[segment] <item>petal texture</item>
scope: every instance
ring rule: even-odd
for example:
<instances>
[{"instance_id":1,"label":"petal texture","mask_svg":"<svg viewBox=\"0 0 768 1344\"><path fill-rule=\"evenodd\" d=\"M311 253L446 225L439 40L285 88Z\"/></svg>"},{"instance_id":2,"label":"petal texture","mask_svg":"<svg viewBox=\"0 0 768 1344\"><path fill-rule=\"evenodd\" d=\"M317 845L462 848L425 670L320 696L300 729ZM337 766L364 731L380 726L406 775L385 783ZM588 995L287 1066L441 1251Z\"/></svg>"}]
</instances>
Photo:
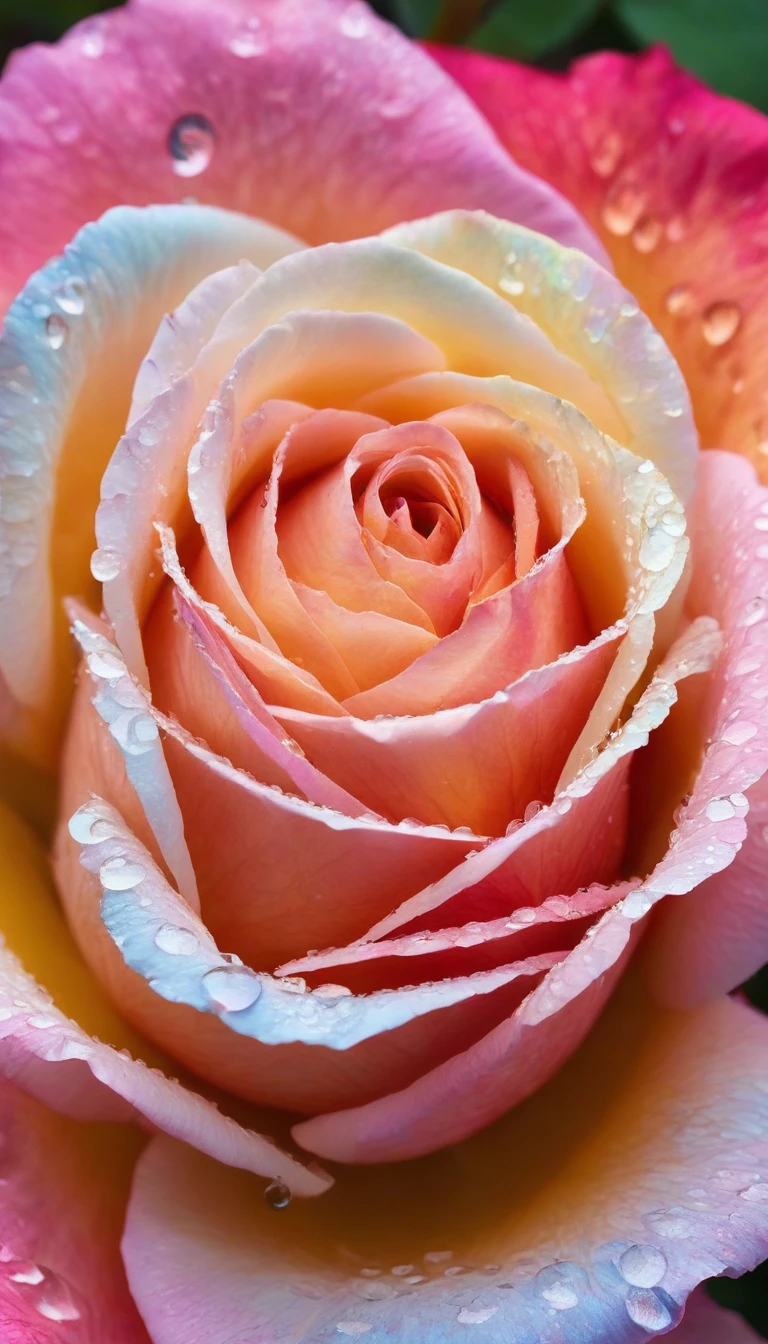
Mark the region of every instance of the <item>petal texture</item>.
<instances>
[{"instance_id":1,"label":"petal texture","mask_svg":"<svg viewBox=\"0 0 768 1344\"><path fill-rule=\"evenodd\" d=\"M725 1000L690 1014L659 1013L633 998L627 986L582 1051L544 1092L475 1140L418 1164L344 1173L328 1198L288 1210L279 1221L225 1172L161 1139L141 1160L129 1213L124 1252L131 1287L157 1344L220 1343L250 1331L255 1342L280 1336L320 1344L346 1337L431 1344L477 1336L493 1343L630 1344L667 1332L679 1321L687 1295L700 1280L727 1268L739 1272L765 1255L768 1221L760 1194L767 1182L765 1070L768 1028L762 1017Z\"/></svg>"}]
</instances>

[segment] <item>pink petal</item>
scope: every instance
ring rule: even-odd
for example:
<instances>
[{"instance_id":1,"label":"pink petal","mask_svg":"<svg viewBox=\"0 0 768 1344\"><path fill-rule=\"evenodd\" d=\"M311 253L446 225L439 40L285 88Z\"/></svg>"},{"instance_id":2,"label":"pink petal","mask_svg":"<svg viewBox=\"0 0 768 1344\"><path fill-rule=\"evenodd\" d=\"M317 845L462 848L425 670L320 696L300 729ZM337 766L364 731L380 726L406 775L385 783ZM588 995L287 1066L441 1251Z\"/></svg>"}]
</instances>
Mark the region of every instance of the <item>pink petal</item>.
<instances>
[{"instance_id":1,"label":"pink petal","mask_svg":"<svg viewBox=\"0 0 768 1344\"><path fill-rule=\"evenodd\" d=\"M424 1344L474 1337L501 1344L631 1344L664 1333L679 1322L687 1296L701 1280L728 1269L738 1274L762 1259L768 1247L768 1215L758 1193L767 1183L764 1077L768 1050L768 1024L758 1014L725 1000L690 1014L663 1013L627 992L613 1003L580 1055L538 1096L472 1141L420 1163L340 1171L334 1193L275 1217L250 1190L247 1182L161 1139L140 1160L123 1249L131 1288L157 1344L180 1344L197 1329L209 1344L223 1344L244 1334L263 1344L283 1334L300 1344L359 1338L377 1344L409 1337ZM465 1091L476 1085L467 1071Z\"/></svg>"},{"instance_id":2,"label":"pink petal","mask_svg":"<svg viewBox=\"0 0 768 1344\"><path fill-rule=\"evenodd\" d=\"M672 1333L678 1337L673 1344L758 1344L762 1336L758 1335L737 1312L725 1309L715 1303L702 1286L695 1290L688 1300L682 1322Z\"/></svg>"},{"instance_id":3,"label":"pink petal","mask_svg":"<svg viewBox=\"0 0 768 1344\"><path fill-rule=\"evenodd\" d=\"M717 95L675 64L660 47L637 57L603 52L578 62L565 77L454 48L430 48L433 55L474 100L516 159L561 190L584 214L606 245L621 281L636 296L669 345L691 389L703 446L728 448L750 456L760 471L765 471L764 445L768 436L764 401L768 316L763 253L755 241L764 232L768 203L765 167L768 151L768 122L758 111Z\"/></svg>"},{"instance_id":4,"label":"pink petal","mask_svg":"<svg viewBox=\"0 0 768 1344\"><path fill-rule=\"evenodd\" d=\"M74 947L51 890L45 858L30 834L10 812L0 814L4 863L2 928L7 941L0 950L0 1074L55 1111L79 1120L116 1121L136 1120L144 1129L164 1131L197 1147L222 1162L285 1181L295 1192L312 1196L327 1187L327 1178L311 1172L266 1139L225 1116L209 1101L143 1062L146 1053L154 1065L167 1062L121 1021L121 1017L101 991ZM86 849L98 839L85 815L75 829Z\"/></svg>"},{"instance_id":5,"label":"pink petal","mask_svg":"<svg viewBox=\"0 0 768 1344\"><path fill-rule=\"evenodd\" d=\"M452 206L483 207L601 255L601 249L572 207L544 184L512 163L471 103L426 55L360 4L349 9L346 0L285 0L269 5L230 0L213 8L202 0L155 0L131 5L73 29L56 47L36 45L16 55L2 82L3 197L13 205L1 232L5 296L13 294L30 272L59 250L81 225L117 203L179 202L192 190L197 199L272 220L316 243L375 232L390 224ZM184 119L197 115L197 153L185 156ZM50 180L58 181L57 210L49 209Z\"/></svg>"},{"instance_id":6,"label":"pink petal","mask_svg":"<svg viewBox=\"0 0 768 1344\"><path fill-rule=\"evenodd\" d=\"M4 1080L0 1082L0 1147L2 1151L3 1195L0 1211L0 1330L5 1344L66 1344L70 1341L98 1340L105 1344L150 1344L128 1288L120 1255L120 1243L128 1183L138 1147L128 1130L115 1130L113 1135L59 1117Z\"/></svg>"},{"instance_id":7,"label":"pink petal","mask_svg":"<svg viewBox=\"0 0 768 1344\"><path fill-rule=\"evenodd\" d=\"M724 649L695 742L682 744L689 754L700 749L705 737L709 744L696 788L701 802L689 804L685 824L685 849L696 875L682 887L667 887L682 893L664 903L652 944L654 985L664 1000L680 1007L695 1004L737 986L768 959L768 909L765 896L766 833L766 769L768 765L768 704L765 685L768 674L768 562L768 551L763 541L768 523L768 491L755 485L752 467L730 454L711 452L704 457L700 491L692 517L695 565L689 601L692 612L709 611L719 619L725 635Z\"/></svg>"}]
</instances>

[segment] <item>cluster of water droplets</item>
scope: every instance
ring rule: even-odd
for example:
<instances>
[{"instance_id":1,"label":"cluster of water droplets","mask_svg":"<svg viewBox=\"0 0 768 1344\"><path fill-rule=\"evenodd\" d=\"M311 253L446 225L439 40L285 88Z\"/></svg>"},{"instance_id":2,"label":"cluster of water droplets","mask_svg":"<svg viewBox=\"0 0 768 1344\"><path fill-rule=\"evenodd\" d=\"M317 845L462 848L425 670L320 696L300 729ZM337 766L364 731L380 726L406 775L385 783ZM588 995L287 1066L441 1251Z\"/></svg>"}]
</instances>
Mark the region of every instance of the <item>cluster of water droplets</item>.
<instances>
[{"instance_id":1,"label":"cluster of water droplets","mask_svg":"<svg viewBox=\"0 0 768 1344\"><path fill-rule=\"evenodd\" d=\"M62 1276L40 1263L15 1258L8 1247L0 1246L0 1279L4 1278L14 1294L30 1305L43 1320L59 1324L80 1321L84 1314L85 1305L78 1291Z\"/></svg>"}]
</instances>

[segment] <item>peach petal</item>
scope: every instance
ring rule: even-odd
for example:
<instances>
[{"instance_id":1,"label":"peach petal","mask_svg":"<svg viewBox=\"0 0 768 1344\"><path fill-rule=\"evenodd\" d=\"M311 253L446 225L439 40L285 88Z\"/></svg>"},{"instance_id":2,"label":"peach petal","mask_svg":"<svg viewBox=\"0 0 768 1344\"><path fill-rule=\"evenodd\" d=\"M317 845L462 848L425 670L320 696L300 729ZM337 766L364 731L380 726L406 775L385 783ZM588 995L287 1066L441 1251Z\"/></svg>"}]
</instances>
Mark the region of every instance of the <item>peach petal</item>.
<instances>
[{"instance_id":1,"label":"peach petal","mask_svg":"<svg viewBox=\"0 0 768 1344\"><path fill-rule=\"evenodd\" d=\"M213 1104L121 1048L115 1048L92 1035L58 1006L59 1001L71 1004L92 1022L96 1031L113 1035L115 1015L74 950L49 888L45 861L16 817L4 812L0 818L8 872L4 876L4 927L16 946L22 945L45 975L46 989L34 980L7 945L0 948L0 1073L48 1107L72 1118L102 1121L136 1120L145 1128L164 1131L198 1147L218 1160L268 1177L283 1179L297 1194L316 1195L328 1186L328 1177L310 1171L271 1142L219 1113ZM72 826L82 845L101 843L105 833L90 828L99 818L86 807ZM117 1019L117 1041L136 1050L137 1037ZM58 954L48 961L45 948L36 946L47 938ZM23 926L24 915L34 920L33 938ZM68 971L62 975L62 959Z\"/></svg>"},{"instance_id":2,"label":"peach petal","mask_svg":"<svg viewBox=\"0 0 768 1344\"><path fill-rule=\"evenodd\" d=\"M711 669L720 649L719 632L712 618L702 617L692 623L663 660L625 722L605 738L597 755L585 764L553 801L504 837L493 840L428 889L416 894L369 930L365 940L377 940L417 918L422 919L462 893L490 879L494 883L506 878L508 868L531 890L534 874L545 894L570 890L563 869L573 871L588 856L592 862L618 844L614 860L618 863L624 842L623 826L616 825L615 809L626 806L621 800L626 786L626 772L633 754L648 743L649 737L665 720L678 697L677 683ZM636 892L628 901L641 914L651 907ZM613 874L593 874L585 880L611 881ZM584 878L577 876L570 889L584 884Z\"/></svg>"},{"instance_id":3,"label":"peach petal","mask_svg":"<svg viewBox=\"0 0 768 1344\"><path fill-rule=\"evenodd\" d=\"M6 634L1 657L4 677L39 731L26 741L26 749L49 755L66 707L67 676L60 669L70 665L65 624L57 614L62 595L93 596L97 591L88 572L93 517L101 474L126 420L132 380L162 313L173 307L201 277L246 255L266 264L297 245L292 238L254 220L217 210L180 206L115 210L77 235L64 252L31 278L7 314L0 343L2 433L0 443L4 474L3 548L5 555L0 615Z\"/></svg>"},{"instance_id":4,"label":"peach petal","mask_svg":"<svg viewBox=\"0 0 768 1344\"><path fill-rule=\"evenodd\" d=\"M535 176L516 167L472 104L427 55L364 7L347 14L347 0L285 0L257 9L242 0L227 0L214 10L199 0L159 0L130 5L75 27L56 46L38 45L16 54L2 81L3 195L14 207L2 230L3 299L15 293L31 271L57 252L83 223L116 204L180 201L192 190L201 201L263 217L316 243L378 231L397 221L451 206L481 207L520 220L600 256L602 249L571 205ZM192 112L197 114L198 145L185 148L183 129ZM52 176L59 182L56 211L46 208ZM123 109L133 107L129 127ZM325 190L333 173L334 191Z\"/></svg>"},{"instance_id":5,"label":"peach petal","mask_svg":"<svg viewBox=\"0 0 768 1344\"><path fill-rule=\"evenodd\" d=\"M636 56L604 52L577 62L566 77L455 49L433 47L432 54L477 103L513 155L559 189L580 208L605 243L620 279L637 298L669 345L690 387L703 446L728 449L749 456L764 479L768 433L764 402L766 331L765 273L762 255L753 242L762 232L768 206L765 179L768 138L765 117L752 108L718 95L676 64L661 46Z\"/></svg>"},{"instance_id":6,"label":"peach petal","mask_svg":"<svg viewBox=\"0 0 768 1344\"><path fill-rule=\"evenodd\" d=\"M410 1335L428 1344L475 1332L493 1344L628 1344L667 1332L679 1322L687 1296L702 1279L722 1272L741 1273L766 1253L765 1206L741 1193L764 1183L766 1118L762 1081L767 1044L765 1020L725 1000L693 1014L662 1014L638 1000L613 1003L580 1055L541 1094L475 1139L423 1163L341 1171L329 1197L273 1217L242 1181L160 1139L142 1157L129 1212L124 1252L131 1288L158 1344L180 1344L194 1323L216 1344L250 1329L255 1341L270 1340L280 1328L302 1343L357 1336L376 1344ZM683 1322L678 1338L691 1340Z\"/></svg>"},{"instance_id":7,"label":"peach petal","mask_svg":"<svg viewBox=\"0 0 768 1344\"><path fill-rule=\"evenodd\" d=\"M119 1249L129 1180L139 1145L128 1128L96 1129L62 1119L4 1080L0 1084L0 1136L3 1154L3 1201L0 1213L0 1328L7 1344L55 1344L72 1330L108 1344L149 1344L149 1339L128 1289Z\"/></svg>"},{"instance_id":8,"label":"peach petal","mask_svg":"<svg viewBox=\"0 0 768 1344\"><path fill-rule=\"evenodd\" d=\"M351 716L339 718L274 707L275 717L298 742L312 763L393 821L412 816L427 824L465 826L478 835L501 835L511 822L521 818L529 802L551 800L558 778L610 668L620 633L612 629L592 645L567 653L550 665L529 672L485 701L418 716L366 720Z\"/></svg>"}]
</instances>

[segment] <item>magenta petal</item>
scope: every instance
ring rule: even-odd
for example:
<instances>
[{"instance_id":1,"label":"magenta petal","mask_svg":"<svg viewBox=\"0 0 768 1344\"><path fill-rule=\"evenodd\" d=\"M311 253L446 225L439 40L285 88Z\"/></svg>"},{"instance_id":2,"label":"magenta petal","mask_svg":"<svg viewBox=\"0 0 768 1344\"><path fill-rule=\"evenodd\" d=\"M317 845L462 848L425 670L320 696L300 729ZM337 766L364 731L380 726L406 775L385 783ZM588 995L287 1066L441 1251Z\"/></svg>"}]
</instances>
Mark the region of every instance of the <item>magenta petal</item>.
<instances>
[{"instance_id":1,"label":"magenta petal","mask_svg":"<svg viewBox=\"0 0 768 1344\"><path fill-rule=\"evenodd\" d=\"M768 1027L760 1016L726 1000L691 1014L656 1013L640 1002L625 1002L599 1028L578 1058L545 1092L474 1140L421 1163L341 1172L334 1190L320 1201L294 1206L276 1218L246 1182L163 1140L153 1143L140 1162L128 1216L124 1253L131 1288L157 1344L184 1344L197 1333L209 1344L245 1339L261 1344L284 1338L299 1344L332 1344L350 1337L372 1344L439 1344L476 1337L490 1344L633 1344L667 1332L679 1322L687 1296L701 1280L726 1270L738 1273L755 1264L768 1249L768 1208L758 1195L765 1186L768 1121L764 1088Z\"/></svg>"},{"instance_id":2,"label":"magenta petal","mask_svg":"<svg viewBox=\"0 0 768 1344\"><path fill-rule=\"evenodd\" d=\"M571 205L537 178L515 165L466 96L426 54L361 4L338 0L282 0L270 4L233 0L157 0L133 4L75 28L56 46L35 45L15 55L1 89L2 165L0 188L8 205L0 232L4 295L9 298L32 270L57 251L81 225L113 205L180 201L192 191L199 201L235 209L279 223L315 243L373 233L396 222L455 206L486 208L601 256L601 247ZM50 207L51 180L56 182L56 209Z\"/></svg>"},{"instance_id":3,"label":"magenta petal","mask_svg":"<svg viewBox=\"0 0 768 1344\"><path fill-rule=\"evenodd\" d=\"M123 1344L150 1344L128 1289L119 1248L127 1181L138 1144L131 1144L130 1136L76 1123L53 1113L6 1081L0 1080L0 1138L2 1197L0 1204L0 1334L4 1344Z\"/></svg>"}]
</instances>

